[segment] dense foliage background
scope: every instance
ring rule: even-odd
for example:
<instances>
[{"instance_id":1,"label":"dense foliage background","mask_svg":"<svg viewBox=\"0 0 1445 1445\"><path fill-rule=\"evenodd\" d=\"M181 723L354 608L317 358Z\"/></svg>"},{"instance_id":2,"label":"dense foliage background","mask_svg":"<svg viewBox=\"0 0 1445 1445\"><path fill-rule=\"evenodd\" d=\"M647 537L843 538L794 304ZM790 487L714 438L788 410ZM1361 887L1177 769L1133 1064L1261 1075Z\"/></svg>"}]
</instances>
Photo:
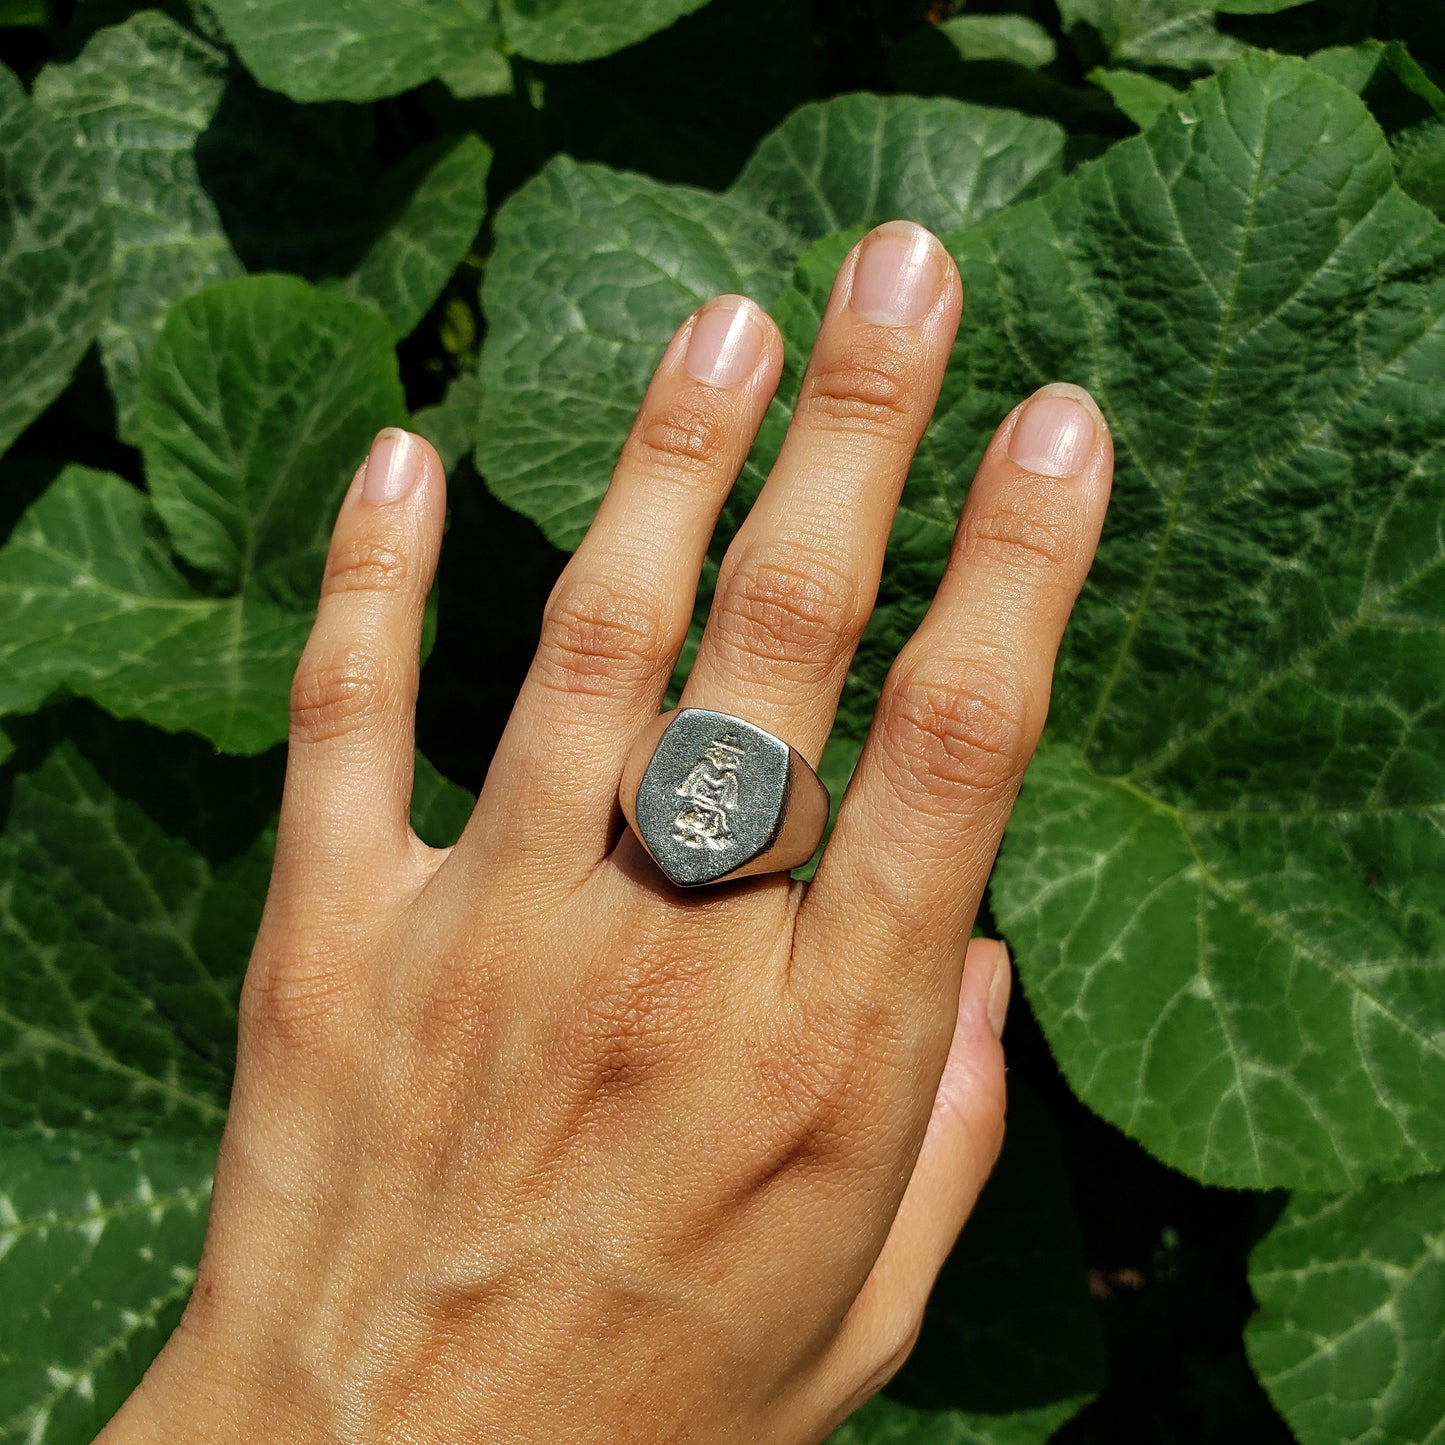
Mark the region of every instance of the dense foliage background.
<instances>
[{"instance_id":1,"label":"dense foliage background","mask_svg":"<svg viewBox=\"0 0 1445 1445\"><path fill-rule=\"evenodd\" d=\"M85 1442L141 1374L187 1297L231 1067L236 993L267 881L290 673L310 622L327 528L374 430L411 417L446 456L453 500L421 698L416 823L435 842L459 831L533 642L541 600L595 505L651 365L670 330L708 293L745 290L773 309L790 344L784 386L719 535L715 559L776 450L833 266L863 227L905 214L943 233L966 278L969 306L936 420L907 487L882 594L824 764L836 795L858 750L883 669L924 608L984 438L1018 396L1055 377L1090 385L1114 424L1120 473L1102 552L1065 646L1049 730L1018 807L981 922L1010 939L1024 985L1010 1024L1011 1131L999 1172L947 1271L914 1361L839 1442L1445 1441L1445 553L1445 10L1426 0L1030 0L921 6L897 0L197 0L0 0L0 656L0 1441Z\"/></svg>"}]
</instances>

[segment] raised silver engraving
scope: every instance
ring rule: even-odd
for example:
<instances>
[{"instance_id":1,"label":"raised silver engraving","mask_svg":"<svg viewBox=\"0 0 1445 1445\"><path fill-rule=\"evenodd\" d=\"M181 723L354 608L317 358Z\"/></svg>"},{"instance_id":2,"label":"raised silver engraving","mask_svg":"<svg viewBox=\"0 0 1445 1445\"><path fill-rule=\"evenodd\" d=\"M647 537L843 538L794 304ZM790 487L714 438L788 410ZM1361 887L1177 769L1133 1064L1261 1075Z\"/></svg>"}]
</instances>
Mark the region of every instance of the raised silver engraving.
<instances>
[{"instance_id":1,"label":"raised silver engraving","mask_svg":"<svg viewBox=\"0 0 1445 1445\"><path fill-rule=\"evenodd\" d=\"M675 792L688 801L674 819L671 837L686 847L722 851L735 843L727 815L737 808L739 797L738 768L745 755L735 735L727 732L710 744Z\"/></svg>"}]
</instances>

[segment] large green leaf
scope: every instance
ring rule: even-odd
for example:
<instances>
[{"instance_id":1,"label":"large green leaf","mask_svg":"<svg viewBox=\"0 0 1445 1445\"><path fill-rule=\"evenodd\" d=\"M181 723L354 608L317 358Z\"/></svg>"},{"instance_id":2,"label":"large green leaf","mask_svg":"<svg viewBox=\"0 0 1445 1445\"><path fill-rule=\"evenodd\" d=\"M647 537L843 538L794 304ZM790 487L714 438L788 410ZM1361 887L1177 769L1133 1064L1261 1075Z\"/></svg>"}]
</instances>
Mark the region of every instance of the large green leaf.
<instances>
[{"instance_id":1,"label":"large green leaf","mask_svg":"<svg viewBox=\"0 0 1445 1445\"><path fill-rule=\"evenodd\" d=\"M105 209L115 228L115 290L100 335L102 356L124 435L133 441L140 367L168 307L209 282L239 273L245 256L254 269L294 269L386 314L398 336L408 334L436 299L481 226L490 151L473 135L443 140L384 170L371 160L361 117L336 115L336 108L295 106L259 91L230 73L224 54L157 11L144 11L119 25L98 31L73 63L47 66L36 82L36 99L53 115L79 124L97 158Z\"/></svg>"},{"instance_id":2,"label":"large green leaf","mask_svg":"<svg viewBox=\"0 0 1445 1445\"><path fill-rule=\"evenodd\" d=\"M338 293L377 307L388 319L398 337L406 337L427 312L475 240L486 209L486 181L492 153L475 135L468 135L420 153L411 164L389 177L389 189L403 193L393 218L348 275L330 284Z\"/></svg>"},{"instance_id":3,"label":"large green leaf","mask_svg":"<svg viewBox=\"0 0 1445 1445\"><path fill-rule=\"evenodd\" d=\"M1245 1335L1250 1358L1263 1384L1303 1445L1434 1445L1445 1438L1445 1175L1370 1187L1338 1197L1297 1196L1250 1257L1250 1282L1260 1306Z\"/></svg>"},{"instance_id":4,"label":"large green leaf","mask_svg":"<svg viewBox=\"0 0 1445 1445\"><path fill-rule=\"evenodd\" d=\"M107 304L111 243L110 221L101 205L95 163L72 125L51 117L29 100L12 73L0 64L0 454L57 397L97 332Z\"/></svg>"},{"instance_id":5,"label":"large green leaf","mask_svg":"<svg viewBox=\"0 0 1445 1445\"><path fill-rule=\"evenodd\" d=\"M960 14L942 20L933 27L953 49L962 62L990 61L1010 63L1032 69L1049 65L1056 59L1057 47L1053 36L1038 22L1018 14Z\"/></svg>"},{"instance_id":6,"label":"large green leaf","mask_svg":"<svg viewBox=\"0 0 1445 1445\"><path fill-rule=\"evenodd\" d=\"M61 1445L90 1438L133 1386L181 1312L199 1250L211 1170L228 1088L237 992L264 891L273 833L239 797L224 798L217 780L246 788L254 765L215 760L137 729L95 747L64 740L17 780L0 845L0 1294L13 1305L0 1313L0 1440Z\"/></svg>"},{"instance_id":7,"label":"large green leaf","mask_svg":"<svg viewBox=\"0 0 1445 1445\"><path fill-rule=\"evenodd\" d=\"M11 1307L0 1313L0 1442L11 1445L71 1445L88 1440L126 1398L175 1325L191 1289L206 1218L214 1143L152 1139L121 1148L103 1134L63 1132L50 1139L0 1138L0 1284Z\"/></svg>"},{"instance_id":8,"label":"large green leaf","mask_svg":"<svg viewBox=\"0 0 1445 1445\"><path fill-rule=\"evenodd\" d=\"M1098 1391L1104 1380L1104 1349L1099 1319L1088 1292L1080 1239L1058 1135L1037 1096L1014 1080L1010 1082L1009 1127L1002 1155L933 1292L919 1342L906 1366L885 1391L830 1437L830 1445L1042 1445Z\"/></svg>"},{"instance_id":9,"label":"large green leaf","mask_svg":"<svg viewBox=\"0 0 1445 1445\"><path fill-rule=\"evenodd\" d=\"M288 682L311 624L327 537L342 493L377 428L405 417L387 323L376 313L288 278L241 278L198 293L174 308L145 365L139 420L152 497L116 476L73 466L62 473L21 519L0 555L0 593L8 623L0 641L0 713L29 711L63 688L92 697L117 716L140 718L168 729L198 731L229 752L261 752L286 736ZM199 573L183 573L171 547Z\"/></svg>"},{"instance_id":10,"label":"large green leaf","mask_svg":"<svg viewBox=\"0 0 1445 1445\"><path fill-rule=\"evenodd\" d=\"M1428 120L1398 135L1394 142L1398 181L1404 191L1433 211L1436 216L1445 219L1445 121Z\"/></svg>"},{"instance_id":11,"label":"large green leaf","mask_svg":"<svg viewBox=\"0 0 1445 1445\"><path fill-rule=\"evenodd\" d=\"M535 60L553 63L570 63L601 58L640 41L705 5L708 0L630 0L622 5L613 0L500 0L500 11L508 44L520 53Z\"/></svg>"},{"instance_id":12,"label":"large green leaf","mask_svg":"<svg viewBox=\"0 0 1445 1445\"><path fill-rule=\"evenodd\" d=\"M1148 129L1165 108L1177 101L1179 94L1175 87L1146 73L1132 70L1097 67L1089 72L1088 79L1103 88L1122 112L1141 129Z\"/></svg>"},{"instance_id":13,"label":"large green leaf","mask_svg":"<svg viewBox=\"0 0 1445 1445\"><path fill-rule=\"evenodd\" d=\"M390 329L382 317L354 302L322 292L296 279L279 277L246 277L209 287L172 308L142 378L138 426L149 488L179 556L212 575L218 589L243 593L256 586L267 596L295 597L297 588L314 589L339 498L378 428L406 418Z\"/></svg>"},{"instance_id":14,"label":"large green leaf","mask_svg":"<svg viewBox=\"0 0 1445 1445\"><path fill-rule=\"evenodd\" d=\"M762 141L728 194L767 213L810 240L838 230L904 217L939 231L959 229L1015 201L1046 189L1059 175L1065 133L1055 124L1009 111L969 105L949 99L857 94L802 106Z\"/></svg>"},{"instance_id":15,"label":"large green leaf","mask_svg":"<svg viewBox=\"0 0 1445 1445\"><path fill-rule=\"evenodd\" d=\"M399 93L445 75L479 48L493 45L499 37L493 0L347 0L347 4L317 5L308 0L212 0L212 7L247 68L264 85L299 101L336 100L365 101Z\"/></svg>"},{"instance_id":16,"label":"large green leaf","mask_svg":"<svg viewBox=\"0 0 1445 1445\"><path fill-rule=\"evenodd\" d=\"M226 56L157 11L144 11L120 25L99 31L71 64L48 66L35 81L35 101L57 118L78 123L97 161L105 211L114 230L113 293L100 333L101 354L123 433L131 433L141 365L169 304L208 283L241 270L211 199L202 187L194 154L196 142L215 117L226 78Z\"/></svg>"},{"instance_id":17,"label":"large green leaf","mask_svg":"<svg viewBox=\"0 0 1445 1445\"><path fill-rule=\"evenodd\" d=\"M1193 70L1214 68L1240 55L1246 49L1242 42L1219 31L1215 24L1215 13L1226 6L1194 0L1058 0L1060 14L1069 29L1087 23L1097 34L1111 63ZM1286 0L1273 8L1288 8L1301 0Z\"/></svg>"},{"instance_id":18,"label":"large green leaf","mask_svg":"<svg viewBox=\"0 0 1445 1445\"><path fill-rule=\"evenodd\" d=\"M1445 1161L1445 1120L1428 1103L1445 1084L1445 925L1441 910L1445 590L1441 522L1445 396L1432 381L1445 367L1445 230L1393 184L1388 146L1360 101L1302 63L1253 55L1189 94L1146 136L1120 145L1049 196L963 238L957 250L966 278L989 279L951 385L998 404L1044 374L1072 374L1092 387L1112 421L1121 467L1104 546L1061 655L1049 743L1025 786L991 893L996 914L1016 947L1022 978L1061 1064L1086 1101L1167 1160L1209 1181L1334 1188L1376 1172L1417 1173ZM1004 323L1031 316L1027 340L1016 346Z\"/></svg>"},{"instance_id":19,"label":"large green leaf","mask_svg":"<svg viewBox=\"0 0 1445 1445\"><path fill-rule=\"evenodd\" d=\"M229 751L252 752L270 746L284 736L288 682L311 624L306 611L281 607L253 588L226 596L203 596L178 570L156 511L146 495L115 475L73 466L65 470L21 520L0 555L0 602L8 621L0 640L0 713L29 712L62 689L90 696L116 716L142 718L165 729L198 731Z\"/></svg>"},{"instance_id":20,"label":"large green leaf","mask_svg":"<svg viewBox=\"0 0 1445 1445\"><path fill-rule=\"evenodd\" d=\"M480 366L485 395L478 463L499 498L534 519L553 542L570 548L580 539L607 481L662 342L702 300L718 292L742 292L770 302L783 288L799 242L794 234L740 201L563 159L555 160L511 197L495 217L496 248L487 270L483 298L490 327Z\"/></svg>"}]
</instances>

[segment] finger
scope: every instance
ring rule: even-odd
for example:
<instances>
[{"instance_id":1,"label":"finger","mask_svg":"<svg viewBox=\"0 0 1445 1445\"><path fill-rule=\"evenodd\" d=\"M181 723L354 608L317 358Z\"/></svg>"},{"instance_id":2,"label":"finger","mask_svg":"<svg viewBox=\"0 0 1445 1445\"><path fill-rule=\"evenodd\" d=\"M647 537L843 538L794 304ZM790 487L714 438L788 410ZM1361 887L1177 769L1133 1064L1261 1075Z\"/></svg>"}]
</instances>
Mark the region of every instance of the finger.
<instances>
[{"instance_id":1,"label":"finger","mask_svg":"<svg viewBox=\"0 0 1445 1445\"><path fill-rule=\"evenodd\" d=\"M796 981L803 987L854 988L861 999L886 994L904 1008L951 994L975 911L1021 779L1045 721L1054 660L1066 621L1097 547L1112 476L1112 447L1106 423L1086 391L1053 384L1010 413L987 449L966 502L944 577L927 616L890 669L862 756L840 807L836 828L798 917ZM811 956L827 956L828 968L808 969ZM845 958L838 958L840 939L849 940Z\"/></svg>"},{"instance_id":2,"label":"finger","mask_svg":"<svg viewBox=\"0 0 1445 1445\"><path fill-rule=\"evenodd\" d=\"M783 353L774 324L754 303L738 295L710 301L682 327L663 355L593 524L556 585L546 607L538 649L497 751L477 808L447 867L490 868L545 848L558 868L586 874L611 846L617 787L627 751L639 729L656 715L691 619L701 567L718 513L747 455L777 383Z\"/></svg>"},{"instance_id":3,"label":"finger","mask_svg":"<svg viewBox=\"0 0 1445 1445\"><path fill-rule=\"evenodd\" d=\"M968 946L952 1042L917 1159L883 1248L836 1338L829 1374L838 1395L851 1391L856 1405L880 1388L901 1366L916 1341L930 1292L997 1159L1003 1140L1006 1091L1002 1034L1012 975L1006 947L996 940L973 939Z\"/></svg>"},{"instance_id":4,"label":"finger","mask_svg":"<svg viewBox=\"0 0 1445 1445\"><path fill-rule=\"evenodd\" d=\"M294 675L287 765L277 842L277 876L297 881L315 898L318 889L342 899L354 898L357 879L392 882L413 845L409 822L420 640L425 604L437 563L445 509L445 472L430 443L410 433L392 427L381 432L342 503L330 541L317 616Z\"/></svg>"},{"instance_id":5,"label":"finger","mask_svg":"<svg viewBox=\"0 0 1445 1445\"><path fill-rule=\"evenodd\" d=\"M933 236L909 222L891 222L865 236L840 268L802 386L792 424L767 483L726 553L706 630L680 703L739 714L782 737L815 763L827 738L848 666L876 596L888 533L913 455L933 409L959 318L963 290L952 260Z\"/></svg>"}]
</instances>

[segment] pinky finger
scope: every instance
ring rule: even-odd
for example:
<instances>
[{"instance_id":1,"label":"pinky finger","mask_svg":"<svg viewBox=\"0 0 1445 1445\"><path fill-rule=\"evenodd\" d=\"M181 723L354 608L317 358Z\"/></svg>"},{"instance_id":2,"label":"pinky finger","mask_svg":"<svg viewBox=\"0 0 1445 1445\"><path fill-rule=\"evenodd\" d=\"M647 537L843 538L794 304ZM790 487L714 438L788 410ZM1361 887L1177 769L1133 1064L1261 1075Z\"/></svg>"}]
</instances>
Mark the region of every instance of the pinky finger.
<instances>
[{"instance_id":1,"label":"pinky finger","mask_svg":"<svg viewBox=\"0 0 1445 1445\"><path fill-rule=\"evenodd\" d=\"M324 911L331 898L347 905L358 896L371 896L400 874L413 845L409 819L420 637L426 601L437 562L445 508L445 473L430 443L413 434L390 427L380 433L341 506L331 537L317 617L294 676L286 776L277 841L276 877L301 894L311 910Z\"/></svg>"},{"instance_id":2,"label":"pinky finger","mask_svg":"<svg viewBox=\"0 0 1445 1445\"><path fill-rule=\"evenodd\" d=\"M916 1342L930 1292L998 1157L1004 1135L1005 1077L1001 1035L1012 975L1007 949L1000 941L973 938L967 950L954 1035L916 1163L883 1248L835 1340L830 1386L839 1395L848 1394L850 1411L883 1386L902 1365Z\"/></svg>"}]
</instances>

